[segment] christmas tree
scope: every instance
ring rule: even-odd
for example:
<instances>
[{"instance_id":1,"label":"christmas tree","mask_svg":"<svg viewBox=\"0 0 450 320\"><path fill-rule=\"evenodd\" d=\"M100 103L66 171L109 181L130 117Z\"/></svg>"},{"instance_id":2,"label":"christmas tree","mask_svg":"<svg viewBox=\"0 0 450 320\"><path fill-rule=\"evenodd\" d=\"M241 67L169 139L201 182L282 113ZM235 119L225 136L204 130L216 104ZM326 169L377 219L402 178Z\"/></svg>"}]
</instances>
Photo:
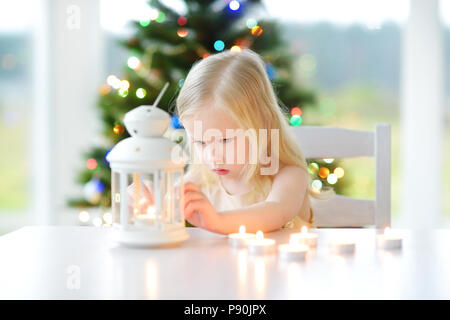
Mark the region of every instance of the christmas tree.
<instances>
[{"instance_id":1,"label":"christmas tree","mask_svg":"<svg viewBox=\"0 0 450 320\"><path fill-rule=\"evenodd\" d=\"M286 119L293 126L301 125L304 106L315 107L315 94L302 88L292 79L294 58L289 50L289 46L281 36L280 25L269 19L256 20L253 14L263 6L260 0L234 1L185 0L187 12L181 15L157 0L153 0L148 3L152 11L147 18L133 23L135 29L134 37L121 43L128 48L130 53L121 76L111 75L107 77L106 83L101 86L98 104L103 125L103 135L111 145L107 147L94 147L84 155L86 163L84 170L79 174L77 182L84 185L84 197L69 200L69 205L79 207L109 207L111 202L110 182L111 178L109 165L105 157L111 148L121 140L129 136L122 122L125 113L140 105L152 104L160 90L167 81L170 85L158 106L173 115L175 97L194 62L226 49L239 51L243 48L249 48L261 55L266 63L266 71L280 100L280 105L290 111ZM315 176L313 187L319 189L328 184L335 184L337 179L328 183L327 179L334 169L335 164L321 160L309 161L309 172ZM172 115L172 129L181 129L178 119Z\"/></svg>"}]
</instances>

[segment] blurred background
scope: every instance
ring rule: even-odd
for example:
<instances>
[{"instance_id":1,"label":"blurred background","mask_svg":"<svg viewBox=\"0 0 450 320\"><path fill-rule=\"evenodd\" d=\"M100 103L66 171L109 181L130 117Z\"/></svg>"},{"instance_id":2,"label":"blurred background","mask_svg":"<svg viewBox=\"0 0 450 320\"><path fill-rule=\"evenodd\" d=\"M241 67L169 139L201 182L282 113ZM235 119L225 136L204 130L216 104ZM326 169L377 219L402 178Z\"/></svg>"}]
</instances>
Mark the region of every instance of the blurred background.
<instances>
[{"instance_id":1,"label":"blurred background","mask_svg":"<svg viewBox=\"0 0 450 320\"><path fill-rule=\"evenodd\" d=\"M25 0L1 1L0 31L0 233L8 232L28 224L79 224L100 226L108 224L108 164L101 160L114 143L127 136L120 120L127 108L152 101L161 81L138 73L149 80L135 91L130 91L139 80L133 78L143 64L144 69L151 47L153 62L147 66L154 78L177 80L162 104L169 109L191 62L235 45L242 48L246 43L239 28L255 39L251 46L265 57L269 74L287 107L292 110L301 110L301 117L291 114L290 125L322 125L373 131L377 123L391 123L392 153L391 177L392 199L392 223L394 227L450 227L450 1L315 0L216 1L208 10L231 15L229 24L201 39L197 37L206 26L190 22L203 19L191 14L202 1L186 1L104 0ZM338 193L358 198L375 199L375 168L373 158L317 159L310 163L310 173L315 175L314 186L320 189L325 184L335 185ZM188 57L188 48L197 41L206 49L194 57L189 56L181 67L170 63L177 60L156 60L157 53L183 44L182 56ZM284 92L294 82L296 90Z\"/></svg>"}]
</instances>

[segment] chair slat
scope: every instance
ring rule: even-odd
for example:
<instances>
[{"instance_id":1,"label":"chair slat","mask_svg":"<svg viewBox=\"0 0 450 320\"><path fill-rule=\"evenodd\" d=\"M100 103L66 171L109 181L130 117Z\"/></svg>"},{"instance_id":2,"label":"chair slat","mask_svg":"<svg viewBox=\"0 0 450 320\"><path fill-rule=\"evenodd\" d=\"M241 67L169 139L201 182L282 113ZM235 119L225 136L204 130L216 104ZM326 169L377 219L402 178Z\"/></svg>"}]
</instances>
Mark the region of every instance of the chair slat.
<instances>
[{"instance_id":1,"label":"chair slat","mask_svg":"<svg viewBox=\"0 0 450 320\"><path fill-rule=\"evenodd\" d=\"M374 133L370 131L365 131L348 129L335 127L317 126L300 126L298 127L291 127L305 158L341 158L364 157L374 157Z\"/></svg>"},{"instance_id":2,"label":"chair slat","mask_svg":"<svg viewBox=\"0 0 450 320\"><path fill-rule=\"evenodd\" d=\"M319 200L312 198L311 203L315 214L316 224L319 227L357 227L375 225L375 200L357 199L340 195L337 195L329 200Z\"/></svg>"},{"instance_id":3,"label":"chair slat","mask_svg":"<svg viewBox=\"0 0 450 320\"><path fill-rule=\"evenodd\" d=\"M390 194L391 190L390 181L391 177L390 166L391 161L390 156L390 124L376 124L376 131L366 131L324 126L307 126L291 127L294 135L306 159L323 158L333 158L374 157L376 164L376 200L359 199L338 195L328 200L318 200L311 197L311 204L316 216L316 226L321 227L350 227L375 226L380 229L390 225L391 207Z\"/></svg>"}]
</instances>

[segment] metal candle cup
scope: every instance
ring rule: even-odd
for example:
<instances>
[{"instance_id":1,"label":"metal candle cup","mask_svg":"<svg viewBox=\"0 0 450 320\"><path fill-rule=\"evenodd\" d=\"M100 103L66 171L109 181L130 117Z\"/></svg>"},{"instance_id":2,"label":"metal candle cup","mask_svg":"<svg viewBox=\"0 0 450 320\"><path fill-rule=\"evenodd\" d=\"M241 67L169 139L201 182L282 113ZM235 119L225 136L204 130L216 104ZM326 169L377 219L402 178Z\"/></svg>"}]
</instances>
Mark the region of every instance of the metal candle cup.
<instances>
[{"instance_id":1,"label":"metal candle cup","mask_svg":"<svg viewBox=\"0 0 450 320\"><path fill-rule=\"evenodd\" d=\"M155 223L156 217L155 212L156 214L156 209L154 205L150 205L147 209L147 214L138 214L135 218L134 222L136 226L153 226Z\"/></svg>"},{"instance_id":2,"label":"metal candle cup","mask_svg":"<svg viewBox=\"0 0 450 320\"><path fill-rule=\"evenodd\" d=\"M298 239L295 235L291 235L289 244L283 244L278 246L278 252L281 258L285 260L304 260L306 257L307 252L309 251L309 247L305 244L300 243L299 244Z\"/></svg>"},{"instance_id":3,"label":"metal candle cup","mask_svg":"<svg viewBox=\"0 0 450 320\"><path fill-rule=\"evenodd\" d=\"M255 234L251 233L246 233L245 225L241 225L238 233L229 234L228 237L228 241L231 246L236 247L245 247L247 243L248 240L255 239Z\"/></svg>"},{"instance_id":4,"label":"metal candle cup","mask_svg":"<svg viewBox=\"0 0 450 320\"><path fill-rule=\"evenodd\" d=\"M400 249L402 246L402 238L397 236L392 235L391 231L389 227L385 227L384 234L380 234L376 235L376 240L377 248L389 250L396 249Z\"/></svg>"},{"instance_id":5,"label":"metal candle cup","mask_svg":"<svg viewBox=\"0 0 450 320\"><path fill-rule=\"evenodd\" d=\"M256 238L251 240L247 240L247 245L249 253L256 254L265 254L274 253L276 250L275 244L275 240L271 239L265 239L263 234L261 230L256 233Z\"/></svg>"},{"instance_id":6,"label":"metal candle cup","mask_svg":"<svg viewBox=\"0 0 450 320\"><path fill-rule=\"evenodd\" d=\"M301 229L301 232L299 233L293 234L298 238L298 242L306 245L310 248L315 248L317 247L317 243L318 235L315 233L308 232L308 228L305 226L304 225Z\"/></svg>"},{"instance_id":7,"label":"metal candle cup","mask_svg":"<svg viewBox=\"0 0 450 320\"><path fill-rule=\"evenodd\" d=\"M353 253L355 250L355 244L354 242L344 241L334 241L329 244L329 248L332 253L339 254L346 254Z\"/></svg>"}]
</instances>

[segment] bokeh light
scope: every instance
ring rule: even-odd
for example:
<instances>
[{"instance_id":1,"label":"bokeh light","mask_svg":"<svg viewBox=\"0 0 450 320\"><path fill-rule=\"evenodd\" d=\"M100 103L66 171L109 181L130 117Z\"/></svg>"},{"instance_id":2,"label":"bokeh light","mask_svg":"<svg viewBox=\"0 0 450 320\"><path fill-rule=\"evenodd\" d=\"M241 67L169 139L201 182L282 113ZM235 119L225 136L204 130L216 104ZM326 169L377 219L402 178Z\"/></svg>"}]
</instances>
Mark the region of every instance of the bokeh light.
<instances>
[{"instance_id":1,"label":"bokeh light","mask_svg":"<svg viewBox=\"0 0 450 320\"><path fill-rule=\"evenodd\" d=\"M251 30L252 35L256 36L260 36L262 34L263 30L260 26L256 25L258 26L253 27Z\"/></svg>"},{"instance_id":2,"label":"bokeh light","mask_svg":"<svg viewBox=\"0 0 450 320\"><path fill-rule=\"evenodd\" d=\"M140 22L139 22L142 27L148 27L146 26L150 25L150 20L148 19L142 19L144 20L140 20Z\"/></svg>"},{"instance_id":3,"label":"bokeh light","mask_svg":"<svg viewBox=\"0 0 450 320\"><path fill-rule=\"evenodd\" d=\"M147 92L144 88L138 88L136 91L136 97L140 99L142 99L146 96Z\"/></svg>"},{"instance_id":4,"label":"bokeh light","mask_svg":"<svg viewBox=\"0 0 450 320\"><path fill-rule=\"evenodd\" d=\"M318 174L320 177L325 179L330 174L330 170L329 169L325 167L321 167L319 170L319 174Z\"/></svg>"},{"instance_id":5,"label":"bokeh light","mask_svg":"<svg viewBox=\"0 0 450 320\"><path fill-rule=\"evenodd\" d=\"M256 25L257 27L257 21L255 19L251 18L249 18L248 20L247 18L246 24L247 28L251 29L255 27Z\"/></svg>"},{"instance_id":6,"label":"bokeh light","mask_svg":"<svg viewBox=\"0 0 450 320\"><path fill-rule=\"evenodd\" d=\"M344 169L340 167L336 167L333 173L337 176L337 178L341 179L344 175Z\"/></svg>"},{"instance_id":7,"label":"bokeh light","mask_svg":"<svg viewBox=\"0 0 450 320\"><path fill-rule=\"evenodd\" d=\"M113 128L113 132L117 135L121 135L124 131L124 127L120 124L116 124Z\"/></svg>"},{"instance_id":8,"label":"bokeh light","mask_svg":"<svg viewBox=\"0 0 450 320\"><path fill-rule=\"evenodd\" d=\"M291 116L290 121L290 125L295 126L299 126L302 122L302 117L295 115L293 116Z\"/></svg>"},{"instance_id":9,"label":"bokeh light","mask_svg":"<svg viewBox=\"0 0 450 320\"><path fill-rule=\"evenodd\" d=\"M298 116L302 116L302 110L298 107L293 107L291 110L291 115L293 116L297 115Z\"/></svg>"},{"instance_id":10,"label":"bokeh light","mask_svg":"<svg viewBox=\"0 0 450 320\"><path fill-rule=\"evenodd\" d=\"M112 225L113 219L111 212L105 212L103 215L103 221L108 225Z\"/></svg>"},{"instance_id":11,"label":"bokeh light","mask_svg":"<svg viewBox=\"0 0 450 320\"><path fill-rule=\"evenodd\" d=\"M137 70L141 67L141 62L137 57L133 56L132 56L128 59L127 64L130 69Z\"/></svg>"},{"instance_id":12,"label":"bokeh light","mask_svg":"<svg viewBox=\"0 0 450 320\"><path fill-rule=\"evenodd\" d=\"M233 11L237 11L240 7L240 3L236 0L231 0L233 1L230 1L229 5L228 5L231 10Z\"/></svg>"},{"instance_id":13,"label":"bokeh light","mask_svg":"<svg viewBox=\"0 0 450 320\"><path fill-rule=\"evenodd\" d=\"M183 16L180 16L177 20L178 25L183 26L187 23L187 18Z\"/></svg>"},{"instance_id":14,"label":"bokeh light","mask_svg":"<svg viewBox=\"0 0 450 320\"><path fill-rule=\"evenodd\" d=\"M231 47L230 50L230 51L234 53L238 53L242 51L240 47L236 45L235 45Z\"/></svg>"},{"instance_id":15,"label":"bokeh light","mask_svg":"<svg viewBox=\"0 0 450 320\"><path fill-rule=\"evenodd\" d=\"M274 80L275 79L277 74L276 71L275 67L271 63L267 63L265 64L266 70L266 74L267 72L268 77L270 80Z\"/></svg>"},{"instance_id":16,"label":"bokeh light","mask_svg":"<svg viewBox=\"0 0 450 320\"><path fill-rule=\"evenodd\" d=\"M312 188L317 189L315 190L320 190L322 189L322 185L323 185L321 181L317 179L313 180L311 184Z\"/></svg>"},{"instance_id":17,"label":"bokeh light","mask_svg":"<svg viewBox=\"0 0 450 320\"><path fill-rule=\"evenodd\" d=\"M153 9L150 10L150 19L152 20L156 20L159 16L159 12L158 10L153 8Z\"/></svg>"},{"instance_id":18,"label":"bokeh light","mask_svg":"<svg viewBox=\"0 0 450 320\"><path fill-rule=\"evenodd\" d=\"M120 84L120 89L127 90L129 89L130 85L130 83L126 80L122 80Z\"/></svg>"},{"instance_id":19,"label":"bokeh light","mask_svg":"<svg viewBox=\"0 0 450 320\"><path fill-rule=\"evenodd\" d=\"M325 158L322 160L326 163L330 164L335 160L332 158Z\"/></svg>"},{"instance_id":20,"label":"bokeh light","mask_svg":"<svg viewBox=\"0 0 450 320\"><path fill-rule=\"evenodd\" d=\"M107 84L116 89L120 88L121 83L120 79L117 76L113 75L109 75L107 78Z\"/></svg>"},{"instance_id":21,"label":"bokeh light","mask_svg":"<svg viewBox=\"0 0 450 320\"><path fill-rule=\"evenodd\" d=\"M316 173L319 169L319 165L317 163L313 162L309 164L308 167L309 172L312 174Z\"/></svg>"},{"instance_id":22,"label":"bokeh light","mask_svg":"<svg viewBox=\"0 0 450 320\"><path fill-rule=\"evenodd\" d=\"M214 42L214 47L216 51L221 51L225 48L225 44L222 40L218 40Z\"/></svg>"},{"instance_id":23,"label":"bokeh light","mask_svg":"<svg viewBox=\"0 0 450 320\"><path fill-rule=\"evenodd\" d=\"M156 19L155 18L156 22L160 23L164 22L166 17L164 12L160 11L157 18Z\"/></svg>"},{"instance_id":24,"label":"bokeh light","mask_svg":"<svg viewBox=\"0 0 450 320\"><path fill-rule=\"evenodd\" d=\"M122 89L122 88L118 90L118 95L123 98L127 97L129 92L128 91L127 89Z\"/></svg>"},{"instance_id":25,"label":"bokeh light","mask_svg":"<svg viewBox=\"0 0 450 320\"><path fill-rule=\"evenodd\" d=\"M105 95L109 93L111 89L111 87L110 86L106 84L102 84L100 87L99 91L101 95Z\"/></svg>"},{"instance_id":26,"label":"bokeh light","mask_svg":"<svg viewBox=\"0 0 450 320\"><path fill-rule=\"evenodd\" d=\"M337 181L338 180L336 175L332 173L330 174L329 174L327 178L327 182L330 184L335 184Z\"/></svg>"},{"instance_id":27,"label":"bokeh light","mask_svg":"<svg viewBox=\"0 0 450 320\"><path fill-rule=\"evenodd\" d=\"M94 170L97 166L97 161L93 158L91 158L87 160L86 165L89 170Z\"/></svg>"},{"instance_id":28,"label":"bokeh light","mask_svg":"<svg viewBox=\"0 0 450 320\"><path fill-rule=\"evenodd\" d=\"M181 38L183 38L187 36L188 34L188 29L186 28L181 28L177 30L177 35Z\"/></svg>"},{"instance_id":29,"label":"bokeh light","mask_svg":"<svg viewBox=\"0 0 450 320\"><path fill-rule=\"evenodd\" d=\"M87 223L90 219L90 215L88 211L82 210L84 211L80 211L78 217L80 222L85 223Z\"/></svg>"}]
</instances>

